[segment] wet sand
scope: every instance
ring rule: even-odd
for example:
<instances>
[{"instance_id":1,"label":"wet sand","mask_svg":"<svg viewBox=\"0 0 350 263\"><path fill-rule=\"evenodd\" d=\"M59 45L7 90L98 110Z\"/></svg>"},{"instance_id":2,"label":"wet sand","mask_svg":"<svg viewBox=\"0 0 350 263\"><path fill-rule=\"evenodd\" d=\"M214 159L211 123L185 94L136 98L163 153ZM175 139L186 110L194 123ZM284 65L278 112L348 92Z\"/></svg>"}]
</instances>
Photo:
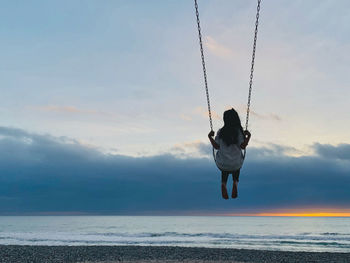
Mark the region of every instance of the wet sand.
<instances>
[{"instance_id":1,"label":"wet sand","mask_svg":"<svg viewBox=\"0 0 350 263\"><path fill-rule=\"evenodd\" d=\"M33 262L37 263L46 262L99 262L103 263L126 262L150 262L154 263L163 262L171 263L180 262L194 263L205 262L209 263L214 262L287 262L346 262L350 262L350 253L307 252L292 252L232 249L202 248L169 247L141 246L8 246L0 245L0 262Z\"/></svg>"}]
</instances>

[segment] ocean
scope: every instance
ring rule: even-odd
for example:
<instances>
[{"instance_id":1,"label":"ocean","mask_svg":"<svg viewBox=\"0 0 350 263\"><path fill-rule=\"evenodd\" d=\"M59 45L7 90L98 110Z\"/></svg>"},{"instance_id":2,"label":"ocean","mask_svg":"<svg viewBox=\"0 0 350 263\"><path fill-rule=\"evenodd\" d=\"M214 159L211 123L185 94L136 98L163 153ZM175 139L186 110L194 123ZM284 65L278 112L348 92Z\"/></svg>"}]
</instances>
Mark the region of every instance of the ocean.
<instances>
[{"instance_id":1,"label":"ocean","mask_svg":"<svg viewBox=\"0 0 350 263\"><path fill-rule=\"evenodd\" d=\"M7 245L67 245L71 246L82 245L134 245L204 247L223 248L258 249L265 250L298 251L333 252L350 252L350 218L292 217L245 217L211 216L0 216L0 244Z\"/></svg>"}]
</instances>

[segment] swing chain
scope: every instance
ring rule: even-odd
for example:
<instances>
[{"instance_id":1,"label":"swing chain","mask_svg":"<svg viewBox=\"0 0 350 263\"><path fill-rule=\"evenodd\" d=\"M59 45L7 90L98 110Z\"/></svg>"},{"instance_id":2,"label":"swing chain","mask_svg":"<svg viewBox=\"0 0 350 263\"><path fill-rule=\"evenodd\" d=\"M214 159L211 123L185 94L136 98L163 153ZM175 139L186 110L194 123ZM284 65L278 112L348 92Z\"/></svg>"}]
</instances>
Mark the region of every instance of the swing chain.
<instances>
[{"instance_id":1,"label":"swing chain","mask_svg":"<svg viewBox=\"0 0 350 263\"><path fill-rule=\"evenodd\" d=\"M203 71L204 80L206 95L208 111L210 127L211 131L213 131L212 116L211 112L209 92L208 87L207 74L205 62L201 31L199 15L198 6L197 0L194 0L195 5L196 17L198 32L199 43L200 47L201 59ZM249 86L247 109L246 117L245 130L249 129L248 128L249 116L250 112L251 98L253 79L255 59L256 47L258 31L259 20L260 6L261 0L257 0L257 9L255 27L253 47L253 51L252 55L250 75ZM213 157L216 162L214 147L213 150ZM246 154L246 150L244 150L243 157L244 159Z\"/></svg>"},{"instance_id":2,"label":"swing chain","mask_svg":"<svg viewBox=\"0 0 350 263\"><path fill-rule=\"evenodd\" d=\"M210 128L212 132L213 130L212 117L211 110L209 93L207 77L207 74L205 62L204 53L202 41L202 37L200 23L199 15L198 6L197 0L194 0L195 3L196 17L198 31L198 35L200 47L201 59L203 71L205 87L206 94L207 104L209 118Z\"/></svg>"},{"instance_id":3,"label":"swing chain","mask_svg":"<svg viewBox=\"0 0 350 263\"><path fill-rule=\"evenodd\" d=\"M250 76L249 87L248 99L247 108L246 121L245 126L245 130L249 129L248 128L249 117L250 111L251 98L253 79L254 69L255 59L256 47L258 31L259 19L260 6L261 0L258 0L256 17L255 28L254 38L253 47L252 57L251 64Z\"/></svg>"}]
</instances>

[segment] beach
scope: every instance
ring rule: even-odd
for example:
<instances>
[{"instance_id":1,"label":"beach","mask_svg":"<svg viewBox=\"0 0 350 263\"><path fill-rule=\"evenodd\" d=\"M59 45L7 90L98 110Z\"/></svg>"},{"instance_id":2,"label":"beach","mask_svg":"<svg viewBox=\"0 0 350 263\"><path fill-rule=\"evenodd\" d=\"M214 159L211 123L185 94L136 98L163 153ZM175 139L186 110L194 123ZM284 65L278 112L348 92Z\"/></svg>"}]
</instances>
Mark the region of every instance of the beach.
<instances>
[{"instance_id":1,"label":"beach","mask_svg":"<svg viewBox=\"0 0 350 263\"><path fill-rule=\"evenodd\" d=\"M311 252L298 252L276 251L237 249L209 248L201 248L158 246L32 246L2 245L0 248L0 262L34 262L38 263L45 262L144 262L209 262L306 262L350 262L350 253Z\"/></svg>"}]
</instances>

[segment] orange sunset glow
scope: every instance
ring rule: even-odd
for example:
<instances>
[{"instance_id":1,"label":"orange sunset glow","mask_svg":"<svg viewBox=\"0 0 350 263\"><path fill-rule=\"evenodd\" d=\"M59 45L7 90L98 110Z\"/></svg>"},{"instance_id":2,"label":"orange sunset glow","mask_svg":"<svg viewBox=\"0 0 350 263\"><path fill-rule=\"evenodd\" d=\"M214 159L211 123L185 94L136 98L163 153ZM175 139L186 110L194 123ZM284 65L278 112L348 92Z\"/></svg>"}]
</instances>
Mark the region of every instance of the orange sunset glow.
<instances>
[{"instance_id":1,"label":"orange sunset glow","mask_svg":"<svg viewBox=\"0 0 350 263\"><path fill-rule=\"evenodd\" d=\"M295 217L350 217L350 213L340 213L324 212L321 212L317 213L265 213L255 214L258 216L278 216Z\"/></svg>"},{"instance_id":2,"label":"orange sunset glow","mask_svg":"<svg viewBox=\"0 0 350 263\"><path fill-rule=\"evenodd\" d=\"M231 214L229 215L236 216L266 216L287 217L350 217L350 209L341 209L343 208L337 209L323 209L319 208L313 209L307 209L303 208L305 209L292 209L276 210L272 210L264 212L252 213L245 213Z\"/></svg>"}]
</instances>

